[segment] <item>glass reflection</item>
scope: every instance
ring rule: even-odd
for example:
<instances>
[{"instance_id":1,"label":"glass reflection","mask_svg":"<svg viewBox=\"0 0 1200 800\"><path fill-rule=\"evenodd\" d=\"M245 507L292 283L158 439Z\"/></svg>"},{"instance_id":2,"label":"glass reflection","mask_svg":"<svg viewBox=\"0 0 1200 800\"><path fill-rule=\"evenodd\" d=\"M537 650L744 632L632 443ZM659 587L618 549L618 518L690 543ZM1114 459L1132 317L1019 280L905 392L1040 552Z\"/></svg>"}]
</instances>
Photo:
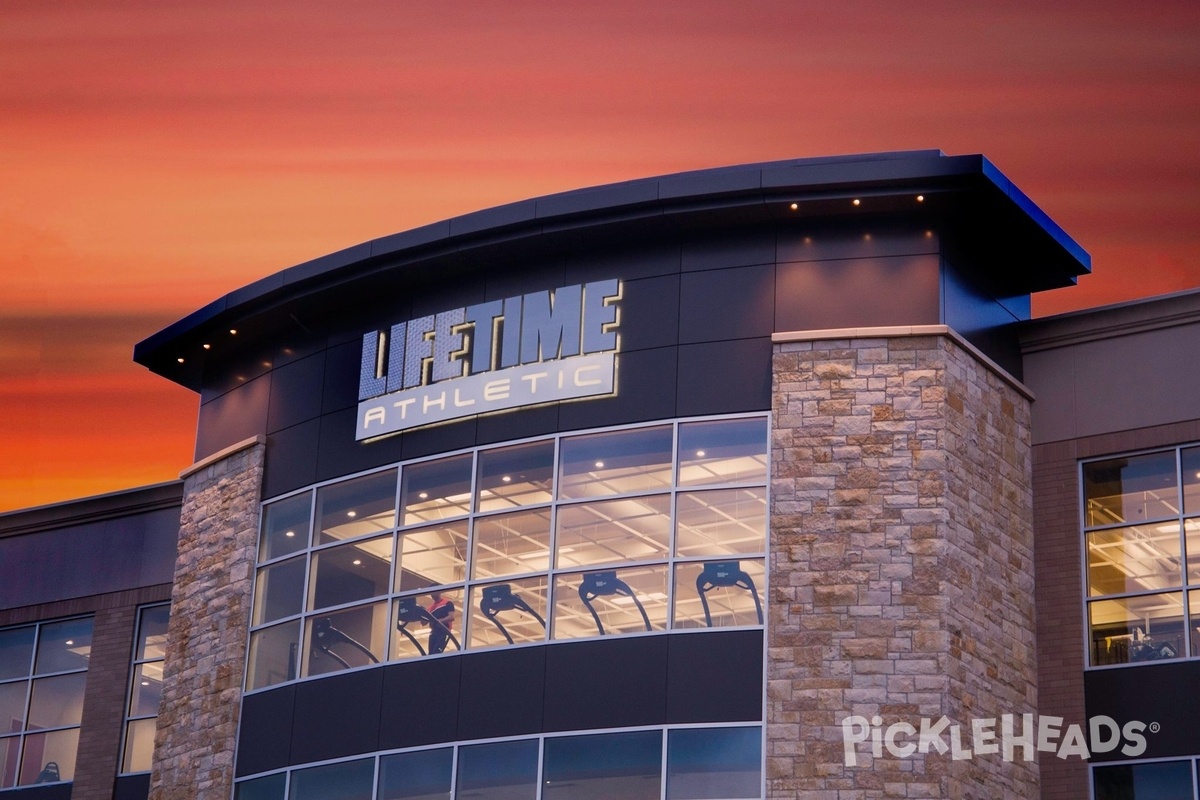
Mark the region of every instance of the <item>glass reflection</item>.
<instances>
[{"instance_id":1,"label":"glass reflection","mask_svg":"<svg viewBox=\"0 0 1200 800\"><path fill-rule=\"evenodd\" d=\"M1093 773L1095 800L1173 800L1177 798L1193 798L1193 792L1190 761L1170 761L1148 764L1120 765L1097 767Z\"/></svg>"},{"instance_id":2,"label":"glass reflection","mask_svg":"<svg viewBox=\"0 0 1200 800\"><path fill-rule=\"evenodd\" d=\"M460 613L463 606L463 590L454 589L398 598L394 607L395 633L392 638L392 659L401 659L464 649L461 642Z\"/></svg>"},{"instance_id":3,"label":"glass reflection","mask_svg":"<svg viewBox=\"0 0 1200 800\"><path fill-rule=\"evenodd\" d=\"M1181 578L1180 524L1176 521L1158 525L1149 524L1125 528L1111 528L1086 534L1089 589L1090 596L1163 589L1180 585Z\"/></svg>"},{"instance_id":4,"label":"glass reflection","mask_svg":"<svg viewBox=\"0 0 1200 800\"><path fill-rule=\"evenodd\" d=\"M453 757L453 749L445 748L386 756L380 758L380 769L379 800L450 800Z\"/></svg>"},{"instance_id":5,"label":"glass reflection","mask_svg":"<svg viewBox=\"0 0 1200 800\"><path fill-rule=\"evenodd\" d=\"M1183 656L1185 647L1183 625L1182 592L1159 594L1089 602L1088 609L1093 666L1111 664L1166 660Z\"/></svg>"},{"instance_id":6,"label":"glass reflection","mask_svg":"<svg viewBox=\"0 0 1200 800\"><path fill-rule=\"evenodd\" d=\"M17 681L10 683L0 684L0 734L17 733L23 729L25 715L28 681Z\"/></svg>"},{"instance_id":7,"label":"glass reflection","mask_svg":"<svg viewBox=\"0 0 1200 800\"><path fill-rule=\"evenodd\" d=\"M156 723L157 719L150 719L133 720L128 723L122 769L122 773L147 772L151 770Z\"/></svg>"},{"instance_id":8,"label":"glass reflection","mask_svg":"<svg viewBox=\"0 0 1200 800\"><path fill-rule=\"evenodd\" d=\"M552 499L552 488L554 444L551 440L481 451L479 457L476 511L484 512L545 503Z\"/></svg>"},{"instance_id":9,"label":"glass reflection","mask_svg":"<svg viewBox=\"0 0 1200 800\"><path fill-rule=\"evenodd\" d=\"M464 800L535 800L537 794L538 744L536 739L461 747L459 751L458 772L455 797Z\"/></svg>"},{"instance_id":10,"label":"glass reflection","mask_svg":"<svg viewBox=\"0 0 1200 800\"><path fill-rule=\"evenodd\" d=\"M286 774L281 773L240 783L236 787L235 796L236 800L283 800L286 783Z\"/></svg>"},{"instance_id":11,"label":"glass reflection","mask_svg":"<svg viewBox=\"0 0 1200 800\"><path fill-rule=\"evenodd\" d=\"M316 552L313 556L310 610L330 607L381 596L388 593L391 579L392 536L385 536L337 546Z\"/></svg>"},{"instance_id":12,"label":"glass reflection","mask_svg":"<svg viewBox=\"0 0 1200 800\"><path fill-rule=\"evenodd\" d=\"M76 673L34 680L32 686L27 729L54 728L80 724L86 673Z\"/></svg>"},{"instance_id":13,"label":"glass reflection","mask_svg":"<svg viewBox=\"0 0 1200 800\"><path fill-rule=\"evenodd\" d=\"M1183 490L1184 514L1195 514L1200 513L1200 447L1181 450L1181 467Z\"/></svg>"},{"instance_id":14,"label":"glass reflection","mask_svg":"<svg viewBox=\"0 0 1200 800\"><path fill-rule=\"evenodd\" d=\"M1122 523L1137 523L1178 514L1175 455L1173 451L1087 463L1083 467L1083 476L1086 511L1086 526L1091 527Z\"/></svg>"},{"instance_id":15,"label":"glass reflection","mask_svg":"<svg viewBox=\"0 0 1200 800\"><path fill-rule=\"evenodd\" d=\"M653 427L564 438L561 442L559 499L576 499L659 490L671 487L672 431L670 426Z\"/></svg>"},{"instance_id":16,"label":"glass reflection","mask_svg":"<svg viewBox=\"0 0 1200 800\"><path fill-rule=\"evenodd\" d=\"M479 648L533 641L543 641L546 637L547 579L545 575L502 583L472 587L470 591L469 648Z\"/></svg>"},{"instance_id":17,"label":"glass reflection","mask_svg":"<svg viewBox=\"0 0 1200 800\"><path fill-rule=\"evenodd\" d=\"M556 567L564 568L622 563L665 558L669 549L670 527L670 495L653 495L651 496L599 501L560 506L556 518Z\"/></svg>"},{"instance_id":18,"label":"glass reflection","mask_svg":"<svg viewBox=\"0 0 1200 800\"><path fill-rule=\"evenodd\" d=\"M680 563L675 566L673 628L685 628L750 626L763 624L763 609L761 593L765 580L763 561L755 559L745 559L738 561Z\"/></svg>"},{"instance_id":19,"label":"glass reflection","mask_svg":"<svg viewBox=\"0 0 1200 800\"><path fill-rule=\"evenodd\" d=\"M169 605L161 605L141 609L139 623L139 636L136 660L160 659L165 657L165 648L170 609ZM299 597L297 603L296 611L299 611Z\"/></svg>"},{"instance_id":20,"label":"glass reflection","mask_svg":"<svg viewBox=\"0 0 1200 800\"><path fill-rule=\"evenodd\" d=\"M299 662L298 655L300 632L300 621L295 621L257 631L251 634L248 665L247 688L251 690L262 688L286 681L294 680L298 675Z\"/></svg>"},{"instance_id":21,"label":"glass reflection","mask_svg":"<svg viewBox=\"0 0 1200 800\"><path fill-rule=\"evenodd\" d=\"M549 738L545 743L542 800L658 800L660 796L662 757L662 734L658 731Z\"/></svg>"},{"instance_id":22,"label":"glass reflection","mask_svg":"<svg viewBox=\"0 0 1200 800\"><path fill-rule=\"evenodd\" d=\"M256 579L253 624L256 625L300 613L303 609L303 602L306 559L302 556L259 569Z\"/></svg>"},{"instance_id":23,"label":"glass reflection","mask_svg":"<svg viewBox=\"0 0 1200 800\"><path fill-rule=\"evenodd\" d=\"M73 780L79 734L79 728L25 736L19 780L20 785Z\"/></svg>"},{"instance_id":24,"label":"glass reflection","mask_svg":"<svg viewBox=\"0 0 1200 800\"><path fill-rule=\"evenodd\" d=\"M369 758L348 762L337 763L319 767L299 770L292 773L289 800L371 800L373 791L374 773L374 759Z\"/></svg>"},{"instance_id":25,"label":"glass reflection","mask_svg":"<svg viewBox=\"0 0 1200 800\"><path fill-rule=\"evenodd\" d=\"M308 546L310 536L311 492L303 493L265 506L260 539L259 561L263 562L295 552Z\"/></svg>"},{"instance_id":26,"label":"glass reflection","mask_svg":"<svg viewBox=\"0 0 1200 800\"><path fill-rule=\"evenodd\" d=\"M553 635L555 639L615 635L665 629L667 618L667 565L652 565L614 570L557 575L554 591L554 610Z\"/></svg>"},{"instance_id":27,"label":"glass reflection","mask_svg":"<svg viewBox=\"0 0 1200 800\"><path fill-rule=\"evenodd\" d=\"M0 738L0 789L12 788L16 783L20 736L6 738Z\"/></svg>"},{"instance_id":28,"label":"glass reflection","mask_svg":"<svg viewBox=\"0 0 1200 800\"><path fill-rule=\"evenodd\" d=\"M668 732L667 775L666 797L670 800L737 800L762 797L761 746L761 727L719 728L673 730Z\"/></svg>"},{"instance_id":29,"label":"glass reflection","mask_svg":"<svg viewBox=\"0 0 1200 800\"><path fill-rule=\"evenodd\" d=\"M138 665L134 671L133 683L130 699L129 716L145 716L157 714L162 691L163 661L155 661Z\"/></svg>"},{"instance_id":30,"label":"glass reflection","mask_svg":"<svg viewBox=\"0 0 1200 800\"><path fill-rule=\"evenodd\" d=\"M680 492L677 497L677 512L676 555L681 557L714 556L764 552L766 539L766 490L760 487L748 487L743 489L728 489L688 492Z\"/></svg>"},{"instance_id":31,"label":"glass reflection","mask_svg":"<svg viewBox=\"0 0 1200 800\"><path fill-rule=\"evenodd\" d=\"M89 664L92 634L92 618L85 618L41 625L36 661L35 674L43 674L73 670L85 670Z\"/></svg>"},{"instance_id":32,"label":"glass reflection","mask_svg":"<svg viewBox=\"0 0 1200 800\"><path fill-rule=\"evenodd\" d=\"M407 526L442 520L467 514L470 509L472 454L468 453L457 456L405 466L402 473L401 501L403 509L403 525Z\"/></svg>"},{"instance_id":33,"label":"glass reflection","mask_svg":"<svg viewBox=\"0 0 1200 800\"><path fill-rule=\"evenodd\" d=\"M434 586L461 582L465 580L468 527L467 520L406 531L399 533L400 553L396 571L395 591L407 591Z\"/></svg>"},{"instance_id":34,"label":"glass reflection","mask_svg":"<svg viewBox=\"0 0 1200 800\"><path fill-rule=\"evenodd\" d=\"M682 423L679 427L679 486L692 486L721 483L766 482L768 432L765 418Z\"/></svg>"},{"instance_id":35,"label":"glass reflection","mask_svg":"<svg viewBox=\"0 0 1200 800\"><path fill-rule=\"evenodd\" d=\"M36 629L34 625L0 631L0 680L19 677L27 677L31 672L33 651Z\"/></svg>"},{"instance_id":36,"label":"glass reflection","mask_svg":"<svg viewBox=\"0 0 1200 800\"><path fill-rule=\"evenodd\" d=\"M378 664L383 659L387 633L388 610L386 603L374 603L369 605L346 609L309 618L305 623L306 663L303 675L317 675L370 664Z\"/></svg>"},{"instance_id":37,"label":"glass reflection","mask_svg":"<svg viewBox=\"0 0 1200 800\"><path fill-rule=\"evenodd\" d=\"M397 471L393 469L322 487L317 491L316 516L318 521L319 539L313 544L323 544L376 533L393 528L395 523L395 512Z\"/></svg>"},{"instance_id":38,"label":"glass reflection","mask_svg":"<svg viewBox=\"0 0 1200 800\"><path fill-rule=\"evenodd\" d=\"M472 559L472 577L477 579L547 570L549 566L550 512L547 508L478 518L474 522L474 541Z\"/></svg>"}]
</instances>

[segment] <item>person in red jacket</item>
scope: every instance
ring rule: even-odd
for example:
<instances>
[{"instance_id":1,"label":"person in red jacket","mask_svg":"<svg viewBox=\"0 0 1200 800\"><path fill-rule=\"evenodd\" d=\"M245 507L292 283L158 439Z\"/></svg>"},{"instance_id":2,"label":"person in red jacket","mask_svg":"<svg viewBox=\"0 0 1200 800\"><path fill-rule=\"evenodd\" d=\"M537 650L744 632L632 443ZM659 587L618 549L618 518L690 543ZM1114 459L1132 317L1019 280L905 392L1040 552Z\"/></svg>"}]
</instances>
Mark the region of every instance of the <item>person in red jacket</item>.
<instances>
[{"instance_id":1,"label":"person in red jacket","mask_svg":"<svg viewBox=\"0 0 1200 800\"><path fill-rule=\"evenodd\" d=\"M430 629L428 644L428 654L434 654L443 652L446 646L453 628L456 611L454 603L450 600L442 597L442 592L435 591L430 594L434 602L426 609L433 621L429 623Z\"/></svg>"}]
</instances>

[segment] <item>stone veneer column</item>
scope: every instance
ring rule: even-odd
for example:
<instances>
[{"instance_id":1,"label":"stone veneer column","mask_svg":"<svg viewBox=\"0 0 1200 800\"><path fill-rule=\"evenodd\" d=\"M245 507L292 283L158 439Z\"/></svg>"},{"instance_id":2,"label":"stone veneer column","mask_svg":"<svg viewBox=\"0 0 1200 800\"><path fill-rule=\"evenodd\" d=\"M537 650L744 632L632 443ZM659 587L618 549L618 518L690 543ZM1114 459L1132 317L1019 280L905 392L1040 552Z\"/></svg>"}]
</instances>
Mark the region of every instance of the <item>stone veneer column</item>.
<instances>
[{"instance_id":1,"label":"stone veneer column","mask_svg":"<svg viewBox=\"0 0 1200 800\"><path fill-rule=\"evenodd\" d=\"M185 478L179 547L174 579L163 684L151 778L150 800L229 799L233 790L235 748L249 626L263 470L264 444L261 436L244 441L197 463L180 477Z\"/></svg>"},{"instance_id":2,"label":"stone veneer column","mask_svg":"<svg viewBox=\"0 0 1200 800\"><path fill-rule=\"evenodd\" d=\"M963 727L965 748L971 747L971 719L1018 715L1037 711L1029 399L1023 388L943 325L914 328L776 335L773 369L773 409L770 610L768 633L768 786L770 798L1037 798L1040 789L1037 763L990 754L954 761L949 753L873 758L869 741L857 746L858 766L845 766L841 721L849 715L882 718L882 726L944 716Z\"/></svg>"}]
</instances>

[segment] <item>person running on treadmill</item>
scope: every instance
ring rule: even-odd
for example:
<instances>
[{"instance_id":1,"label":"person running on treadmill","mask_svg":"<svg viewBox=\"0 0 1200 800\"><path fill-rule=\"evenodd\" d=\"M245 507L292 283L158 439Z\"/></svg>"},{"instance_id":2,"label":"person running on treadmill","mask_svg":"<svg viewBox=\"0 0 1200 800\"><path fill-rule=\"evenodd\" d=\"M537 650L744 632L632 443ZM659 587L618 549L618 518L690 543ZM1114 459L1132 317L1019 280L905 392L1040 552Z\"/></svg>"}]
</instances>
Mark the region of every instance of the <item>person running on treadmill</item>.
<instances>
[{"instance_id":1,"label":"person running on treadmill","mask_svg":"<svg viewBox=\"0 0 1200 800\"><path fill-rule=\"evenodd\" d=\"M442 653L447 645L455 620L455 607L452 601L443 597L441 592L436 591L431 593L433 602L426 610L434 622L429 623L430 629L428 644L428 654Z\"/></svg>"}]
</instances>

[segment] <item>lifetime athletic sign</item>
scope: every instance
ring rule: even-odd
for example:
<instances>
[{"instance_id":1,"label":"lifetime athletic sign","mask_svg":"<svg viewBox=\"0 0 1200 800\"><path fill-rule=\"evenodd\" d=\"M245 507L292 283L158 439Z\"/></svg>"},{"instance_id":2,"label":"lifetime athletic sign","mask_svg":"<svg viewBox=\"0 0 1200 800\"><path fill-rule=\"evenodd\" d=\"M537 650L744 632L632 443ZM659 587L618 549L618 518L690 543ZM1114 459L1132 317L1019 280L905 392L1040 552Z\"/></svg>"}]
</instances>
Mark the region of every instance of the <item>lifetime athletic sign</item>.
<instances>
[{"instance_id":1,"label":"lifetime athletic sign","mask_svg":"<svg viewBox=\"0 0 1200 800\"><path fill-rule=\"evenodd\" d=\"M458 308L392 325L389 329L369 332L363 336L356 441L476 415L559 401L615 394L621 282L615 279L576 285Z\"/></svg>"}]
</instances>

